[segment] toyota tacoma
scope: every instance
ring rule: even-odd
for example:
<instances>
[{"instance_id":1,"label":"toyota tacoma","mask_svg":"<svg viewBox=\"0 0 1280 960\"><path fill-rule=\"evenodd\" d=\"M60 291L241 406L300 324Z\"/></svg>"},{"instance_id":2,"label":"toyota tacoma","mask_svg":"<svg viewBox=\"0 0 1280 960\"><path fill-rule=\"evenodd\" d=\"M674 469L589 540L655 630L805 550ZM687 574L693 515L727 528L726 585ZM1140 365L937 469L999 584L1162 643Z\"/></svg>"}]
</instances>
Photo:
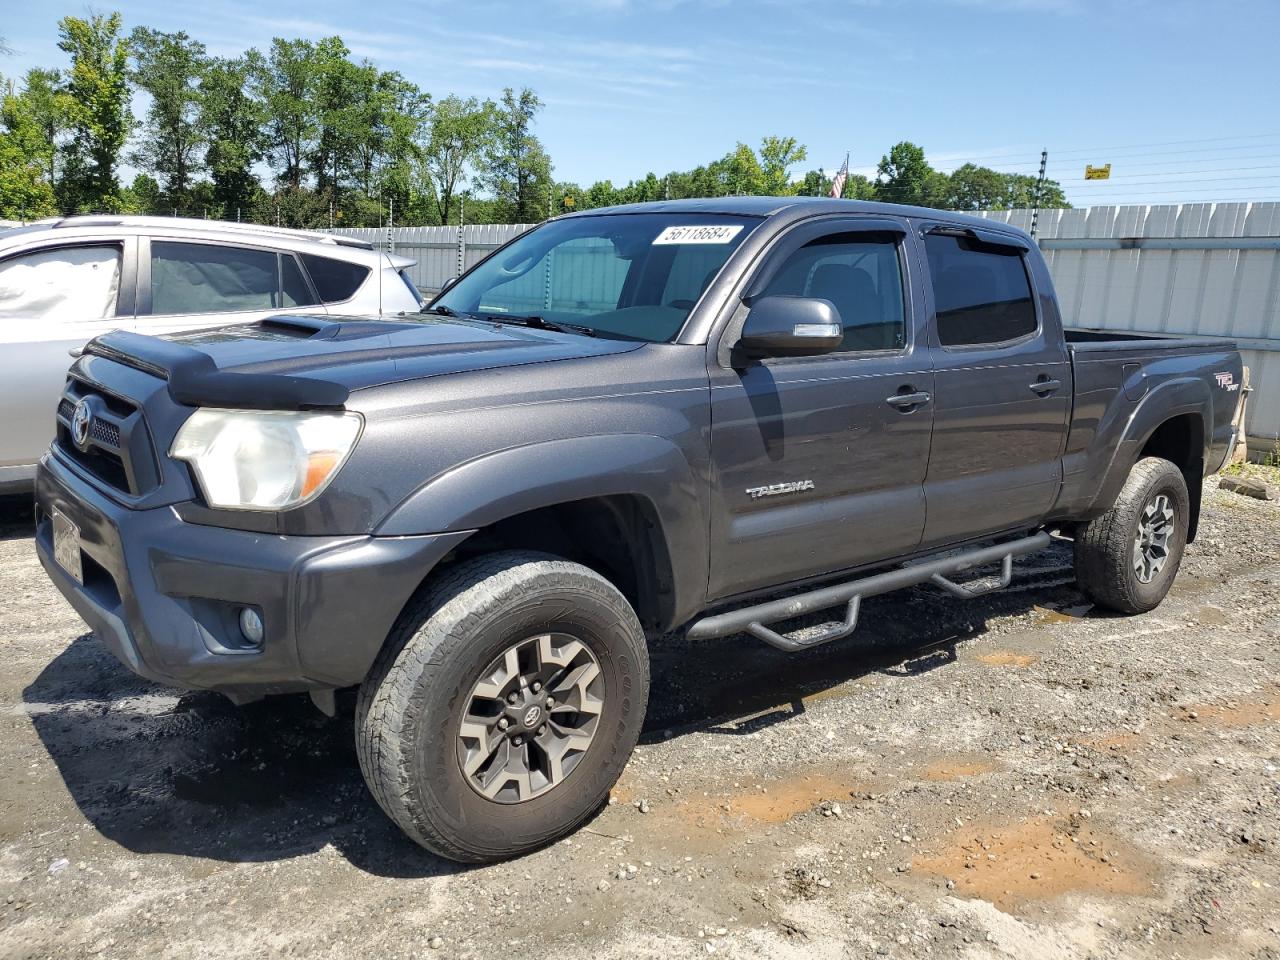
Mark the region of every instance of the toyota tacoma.
<instances>
[{"instance_id":1,"label":"toyota tacoma","mask_svg":"<svg viewBox=\"0 0 1280 960\"><path fill-rule=\"evenodd\" d=\"M159 338L118 331L95 338L70 370L56 413L57 436L37 471L37 550L49 576L95 633L132 671L172 687L220 691L238 702L303 690L331 714L336 691L356 687L355 732L361 769L379 806L416 842L451 859L477 862L522 854L566 835L597 812L635 747L647 707L649 638L679 630L688 640L739 635L796 652L852 634L863 598L922 583L965 599L1009 584L1013 558L1071 538L1079 588L1100 606L1131 614L1153 609L1167 593L1197 526L1203 477L1221 468L1231 449L1242 362L1230 342L1065 329L1043 257L1025 232L970 216L902 206L803 198L731 198L654 203L574 213L525 232L450 284L416 317L395 321L298 315ZM798 629L795 619L827 609L832 623Z\"/></svg>"}]
</instances>

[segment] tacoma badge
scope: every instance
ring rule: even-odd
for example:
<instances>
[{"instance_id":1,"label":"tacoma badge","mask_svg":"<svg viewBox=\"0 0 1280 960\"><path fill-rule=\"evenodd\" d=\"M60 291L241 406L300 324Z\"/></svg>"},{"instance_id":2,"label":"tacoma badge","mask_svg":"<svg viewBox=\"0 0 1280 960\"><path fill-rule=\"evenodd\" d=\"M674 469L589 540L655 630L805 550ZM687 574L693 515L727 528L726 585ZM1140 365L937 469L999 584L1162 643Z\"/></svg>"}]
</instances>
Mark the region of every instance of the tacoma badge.
<instances>
[{"instance_id":1,"label":"tacoma badge","mask_svg":"<svg viewBox=\"0 0 1280 960\"><path fill-rule=\"evenodd\" d=\"M814 481L806 479L806 480L787 482L750 488L746 490L752 499L801 492L815 489Z\"/></svg>"}]
</instances>

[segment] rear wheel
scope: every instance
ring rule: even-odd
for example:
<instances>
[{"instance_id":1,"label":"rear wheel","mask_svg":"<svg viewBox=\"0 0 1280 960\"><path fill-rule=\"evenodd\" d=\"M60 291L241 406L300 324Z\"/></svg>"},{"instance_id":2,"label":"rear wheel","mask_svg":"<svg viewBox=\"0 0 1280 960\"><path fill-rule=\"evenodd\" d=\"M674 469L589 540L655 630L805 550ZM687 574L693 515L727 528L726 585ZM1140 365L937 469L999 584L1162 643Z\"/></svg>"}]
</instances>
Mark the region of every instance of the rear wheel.
<instances>
[{"instance_id":1,"label":"rear wheel","mask_svg":"<svg viewBox=\"0 0 1280 960\"><path fill-rule=\"evenodd\" d=\"M1075 570L1079 588L1098 604L1123 613L1139 613L1151 610L1161 602L1170 589L1182 559L1190 514L1190 502L1183 474L1172 462L1151 456L1136 463L1111 510L1078 529L1075 540Z\"/></svg>"},{"instance_id":2,"label":"rear wheel","mask_svg":"<svg viewBox=\"0 0 1280 960\"><path fill-rule=\"evenodd\" d=\"M356 722L358 756L368 785L383 810L415 841L439 854L462 862L495 860L531 851L569 833L597 811L628 760L640 733L649 688L646 640L632 609L616 588L586 567L543 554L504 552L461 563L406 610L359 695Z\"/></svg>"}]
</instances>

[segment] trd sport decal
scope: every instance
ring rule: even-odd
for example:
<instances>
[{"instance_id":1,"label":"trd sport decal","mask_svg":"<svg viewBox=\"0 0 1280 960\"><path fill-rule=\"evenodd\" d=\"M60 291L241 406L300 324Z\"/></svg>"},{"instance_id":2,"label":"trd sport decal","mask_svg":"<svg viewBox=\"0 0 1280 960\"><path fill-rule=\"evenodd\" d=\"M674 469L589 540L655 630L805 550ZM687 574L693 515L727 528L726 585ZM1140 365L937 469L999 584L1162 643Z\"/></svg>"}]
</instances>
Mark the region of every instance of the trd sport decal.
<instances>
[{"instance_id":1,"label":"trd sport decal","mask_svg":"<svg viewBox=\"0 0 1280 960\"><path fill-rule=\"evenodd\" d=\"M1234 382L1234 375L1229 372L1223 372L1215 374L1218 385L1229 392L1238 391L1239 385Z\"/></svg>"}]
</instances>

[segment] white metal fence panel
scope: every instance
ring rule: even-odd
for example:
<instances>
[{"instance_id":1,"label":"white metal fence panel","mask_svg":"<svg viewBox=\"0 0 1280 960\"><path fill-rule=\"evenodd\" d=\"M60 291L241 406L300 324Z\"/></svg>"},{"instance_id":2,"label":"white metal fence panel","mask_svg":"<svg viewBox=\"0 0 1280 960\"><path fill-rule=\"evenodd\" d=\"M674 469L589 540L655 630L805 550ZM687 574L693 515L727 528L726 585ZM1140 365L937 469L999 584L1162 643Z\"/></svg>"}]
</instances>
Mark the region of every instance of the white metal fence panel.
<instances>
[{"instance_id":1,"label":"white metal fence panel","mask_svg":"<svg viewBox=\"0 0 1280 960\"><path fill-rule=\"evenodd\" d=\"M1076 326L1229 338L1238 341L1255 390L1249 401L1247 428L1252 448L1267 450L1280 441L1280 202L1103 207L1040 211L1036 233L1053 275L1066 323ZM1030 229L1031 211L990 211L984 216Z\"/></svg>"},{"instance_id":2,"label":"white metal fence panel","mask_svg":"<svg viewBox=\"0 0 1280 960\"><path fill-rule=\"evenodd\" d=\"M532 225L478 224L460 228L443 226L339 229L333 232L372 243L377 249L412 258L418 262L407 271L414 283L426 293L436 293L448 278L456 276L476 263L494 249L529 229Z\"/></svg>"}]
</instances>

